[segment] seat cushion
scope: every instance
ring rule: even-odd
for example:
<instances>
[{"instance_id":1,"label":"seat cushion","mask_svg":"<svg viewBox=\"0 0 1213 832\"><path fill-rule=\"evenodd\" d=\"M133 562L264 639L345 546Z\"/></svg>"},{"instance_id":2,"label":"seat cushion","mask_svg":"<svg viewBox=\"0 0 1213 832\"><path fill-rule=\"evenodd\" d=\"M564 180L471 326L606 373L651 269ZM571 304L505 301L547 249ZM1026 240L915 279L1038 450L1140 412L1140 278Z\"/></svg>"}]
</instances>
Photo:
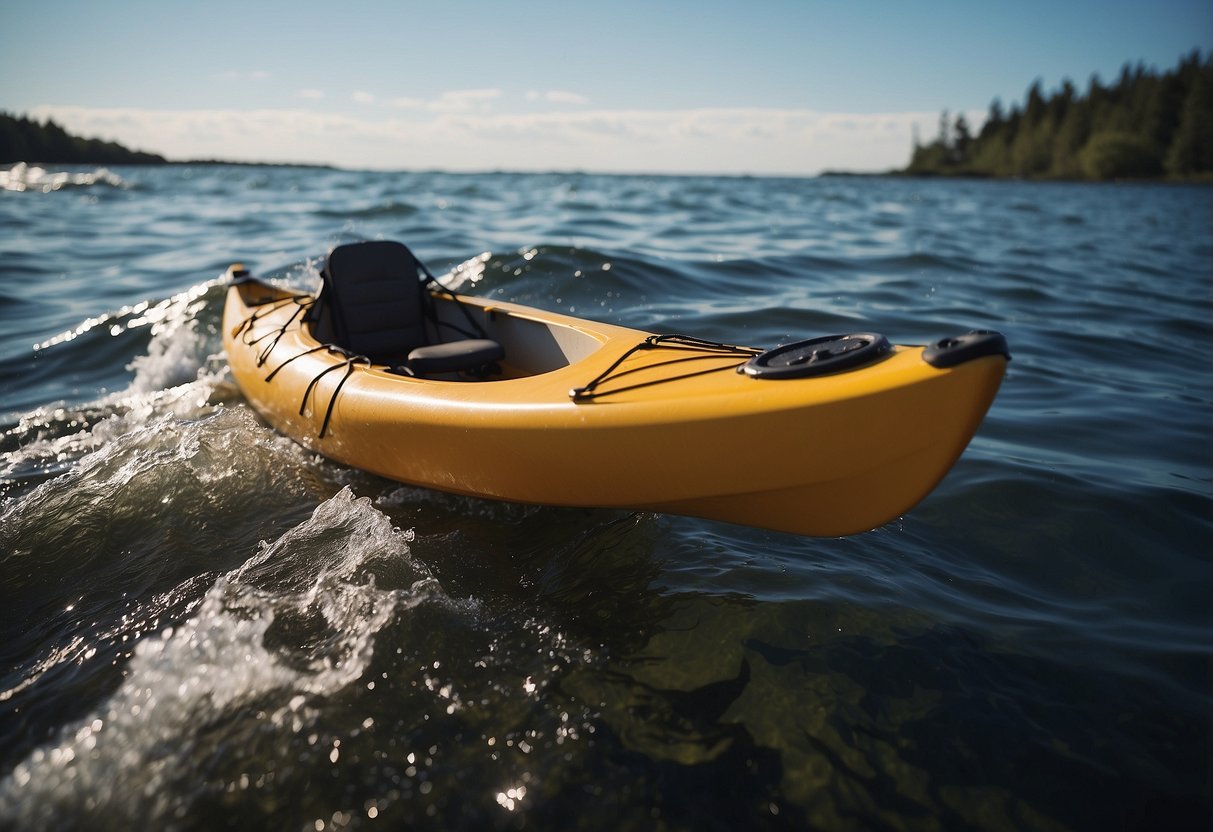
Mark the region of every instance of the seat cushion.
<instances>
[{"instance_id":1,"label":"seat cushion","mask_svg":"<svg viewBox=\"0 0 1213 832\"><path fill-rule=\"evenodd\" d=\"M408 369L419 375L467 370L472 369L500 360L504 357L504 350L498 342L487 339L468 339L419 347L409 351L407 365Z\"/></svg>"}]
</instances>

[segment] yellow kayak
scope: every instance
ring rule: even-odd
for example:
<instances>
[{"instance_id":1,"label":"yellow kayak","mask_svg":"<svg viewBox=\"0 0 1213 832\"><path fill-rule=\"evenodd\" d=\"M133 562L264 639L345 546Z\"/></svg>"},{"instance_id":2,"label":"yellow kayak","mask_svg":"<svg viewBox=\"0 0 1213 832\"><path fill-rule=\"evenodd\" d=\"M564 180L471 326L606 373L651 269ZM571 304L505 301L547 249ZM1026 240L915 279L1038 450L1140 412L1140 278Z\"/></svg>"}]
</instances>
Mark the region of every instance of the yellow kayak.
<instances>
[{"instance_id":1,"label":"yellow kayak","mask_svg":"<svg viewBox=\"0 0 1213 832\"><path fill-rule=\"evenodd\" d=\"M921 346L894 346L872 333L814 339L766 351L677 336L661 336L509 303L453 294L439 286L403 246L383 241L339 247L331 253L320 296L294 294L259 281L234 264L224 312L224 346L234 379L251 405L277 430L330 459L401 482L479 497L549 505L635 509L696 516L808 535L837 536L869 530L903 514L929 493L962 453L997 393L1009 356L1002 335L978 332Z\"/></svg>"}]
</instances>

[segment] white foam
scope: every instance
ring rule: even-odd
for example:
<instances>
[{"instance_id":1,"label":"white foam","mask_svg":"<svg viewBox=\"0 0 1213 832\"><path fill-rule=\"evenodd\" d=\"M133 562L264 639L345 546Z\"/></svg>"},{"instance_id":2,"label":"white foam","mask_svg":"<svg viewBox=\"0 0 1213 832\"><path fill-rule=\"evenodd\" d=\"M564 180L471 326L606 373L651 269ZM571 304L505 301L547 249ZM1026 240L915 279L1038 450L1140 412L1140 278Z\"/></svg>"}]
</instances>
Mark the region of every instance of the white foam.
<instances>
[{"instance_id":1,"label":"white foam","mask_svg":"<svg viewBox=\"0 0 1213 832\"><path fill-rule=\"evenodd\" d=\"M224 731L239 731L242 707L256 700L276 730L301 732L316 719L308 698L332 695L359 679L372 657L376 635L402 611L426 600L445 598L437 581L409 555L410 534L393 528L389 519L347 488L319 506L310 518L216 581L190 620L139 642L119 690L93 714L64 729L55 744L35 750L0 785L0 825L51 828L73 819L104 816L111 825L125 821L164 828L187 810L192 795L180 785L189 769L207 758L206 727L222 725ZM271 637L275 621L306 621L307 637L303 646ZM412 579L408 586L377 588L372 567L380 560L392 560L395 573Z\"/></svg>"},{"instance_id":2,"label":"white foam","mask_svg":"<svg viewBox=\"0 0 1213 832\"><path fill-rule=\"evenodd\" d=\"M135 374L129 387L128 392L139 393L168 388L196 380L209 354L206 350L206 339L198 331L197 320L190 320L174 321L172 325L154 333L147 353L134 358L126 368Z\"/></svg>"},{"instance_id":3,"label":"white foam","mask_svg":"<svg viewBox=\"0 0 1213 832\"><path fill-rule=\"evenodd\" d=\"M126 187L127 183L117 175L105 168L99 168L91 172L51 172L40 166L31 166L23 162L18 162L7 170L0 170L0 190L21 192L32 191L47 193L67 187L85 187L99 184L115 187Z\"/></svg>"},{"instance_id":4,"label":"white foam","mask_svg":"<svg viewBox=\"0 0 1213 832\"><path fill-rule=\"evenodd\" d=\"M227 380L228 372L215 332L211 332L203 317L220 280L205 281L160 302L144 302L83 322L80 326L35 346L36 351L66 343L99 326L107 326L113 337L132 329L148 326L151 334L146 353L134 357L125 368L134 374L127 388L75 407L57 403L21 415L9 434L18 436L18 448L0 455L0 476L48 464L60 467L119 438L168 417L188 420L201 419L214 412L217 402L232 398Z\"/></svg>"}]
</instances>

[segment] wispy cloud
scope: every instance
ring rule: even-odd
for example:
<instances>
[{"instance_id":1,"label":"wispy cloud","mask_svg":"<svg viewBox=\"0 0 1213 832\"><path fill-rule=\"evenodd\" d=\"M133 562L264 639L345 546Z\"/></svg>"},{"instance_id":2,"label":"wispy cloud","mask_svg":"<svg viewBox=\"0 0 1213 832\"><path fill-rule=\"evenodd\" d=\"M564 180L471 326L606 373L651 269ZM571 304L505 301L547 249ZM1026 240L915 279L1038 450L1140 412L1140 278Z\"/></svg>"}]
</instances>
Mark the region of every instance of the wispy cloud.
<instances>
[{"instance_id":1,"label":"wispy cloud","mask_svg":"<svg viewBox=\"0 0 1213 832\"><path fill-rule=\"evenodd\" d=\"M432 111L441 112L465 112L475 110L485 111L489 104L502 96L502 90L493 88L485 89L468 89L443 92L438 99L426 103L426 108Z\"/></svg>"},{"instance_id":2,"label":"wispy cloud","mask_svg":"<svg viewBox=\"0 0 1213 832\"><path fill-rule=\"evenodd\" d=\"M302 89L297 91L296 95L298 98L310 100L320 100L325 98L325 91L318 89Z\"/></svg>"},{"instance_id":3,"label":"wispy cloud","mask_svg":"<svg viewBox=\"0 0 1213 832\"><path fill-rule=\"evenodd\" d=\"M484 88L446 91L433 98L428 99L410 96L403 96L381 99L371 93L363 91L354 91L351 96L352 100L358 103L367 105L376 104L396 109L425 111L439 113L489 112L493 102L501 98L503 94L500 89Z\"/></svg>"},{"instance_id":4,"label":"wispy cloud","mask_svg":"<svg viewBox=\"0 0 1213 832\"><path fill-rule=\"evenodd\" d=\"M560 90L551 90L544 92L532 90L526 93L526 98L531 101L545 101L556 104L575 105L585 105L589 103L589 97L573 92Z\"/></svg>"},{"instance_id":5,"label":"wispy cloud","mask_svg":"<svg viewBox=\"0 0 1213 832\"><path fill-rule=\"evenodd\" d=\"M500 99L500 90L467 90L403 109L375 108L357 116L298 109L176 111L43 106L30 113L39 118L53 117L71 131L163 153L172 158L228 158L236 160L319 162L359 168L405 168L551 170L574 169L604 171L812 174L824 169L883 170L907 163L915 125L922 135L931 135L938 118L935 112L909 112L874 114L825 113L801 109L730 108L671 110L559 110L536 113L484 112L483 107ZM980 128L984 113L965 113L976 130Z\"/></svg>"}]
</instances>

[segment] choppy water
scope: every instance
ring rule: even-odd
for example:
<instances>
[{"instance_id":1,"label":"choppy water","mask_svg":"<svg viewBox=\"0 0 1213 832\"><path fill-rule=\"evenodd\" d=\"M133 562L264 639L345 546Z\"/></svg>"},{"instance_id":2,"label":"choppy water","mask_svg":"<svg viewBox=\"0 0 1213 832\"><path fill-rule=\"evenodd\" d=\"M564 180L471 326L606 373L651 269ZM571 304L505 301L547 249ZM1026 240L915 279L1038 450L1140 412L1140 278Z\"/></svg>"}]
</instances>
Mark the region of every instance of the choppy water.
<instances>
[{"instance_id":1,"label":"choppy water","mask_svg":"<svg viewBox=\"0 0 1213 832\"><path fill-rule=\"evenodd\" d=\"M376 173L223 167L0 172L0 588L0 827L31 828L579 828L583 829L902 828L1058 829L1207 828L1213 804L1213 619L1213 190L1206 188L848 179L806 180ZM226 375L220 344L221 271L236 259L289 284L313 286L319 258L338 241L398 238L467 290L643 328L762 345L839 331L875 330L906 344L980 327L1006 332L1015 357L1003 389L973 444L940 489L899 522L851 539L809 539L678 517L492 504L399 486L319 459L272 432L251 413Z\"/></svg>"}]
</instances>

